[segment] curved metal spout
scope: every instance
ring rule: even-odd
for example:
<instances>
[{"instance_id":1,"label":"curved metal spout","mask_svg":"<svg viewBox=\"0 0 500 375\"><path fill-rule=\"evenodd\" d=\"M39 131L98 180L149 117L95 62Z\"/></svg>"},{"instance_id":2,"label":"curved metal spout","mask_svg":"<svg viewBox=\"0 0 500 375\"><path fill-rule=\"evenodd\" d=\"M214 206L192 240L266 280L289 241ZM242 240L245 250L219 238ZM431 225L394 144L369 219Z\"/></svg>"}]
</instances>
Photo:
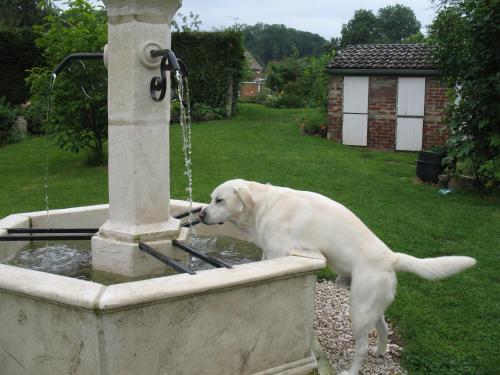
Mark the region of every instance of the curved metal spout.
<instances>
[{"instance_id":1,"label":"curved metal spout","mask_svg":"<svg viewBox=\"0 0 500 375\"><path fill-rule=\"evenodd\" d=\"M56 75L60 73L69 62L73 60L89 60L93 59L97 60L99 59L103 59L104 54L102 53L76 53L67 56L59 63L53 71L52 73Z\"/></svg>"}]
</instances>

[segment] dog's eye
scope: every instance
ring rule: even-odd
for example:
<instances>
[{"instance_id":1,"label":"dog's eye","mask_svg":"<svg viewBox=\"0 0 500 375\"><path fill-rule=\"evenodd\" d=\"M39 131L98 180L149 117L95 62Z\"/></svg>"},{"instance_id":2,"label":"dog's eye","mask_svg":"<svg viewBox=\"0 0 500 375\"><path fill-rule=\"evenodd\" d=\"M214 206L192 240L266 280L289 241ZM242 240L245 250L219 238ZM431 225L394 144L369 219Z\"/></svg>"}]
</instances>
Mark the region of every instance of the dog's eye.
<instances>
[{"instance_id":1,"label":"dog's eye","mask_svg":"<svg viewBox=\"0 0 500 375\"><path fill-rule=\"evenodd\" d=\"M221 203L224 199L218 198L216 198L215 203L217 204Z\"/></svg>"}]
</instances>

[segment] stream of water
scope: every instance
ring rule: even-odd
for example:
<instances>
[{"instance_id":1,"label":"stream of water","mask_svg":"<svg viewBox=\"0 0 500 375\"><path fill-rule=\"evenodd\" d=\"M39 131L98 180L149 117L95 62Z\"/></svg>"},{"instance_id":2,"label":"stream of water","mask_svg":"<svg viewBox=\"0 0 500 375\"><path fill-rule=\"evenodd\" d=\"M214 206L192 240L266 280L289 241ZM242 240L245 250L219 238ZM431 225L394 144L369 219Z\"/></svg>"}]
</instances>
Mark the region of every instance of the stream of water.
<instances>
[{"instance_id":1,"label":"stream of water","mask_svg":"<svg viewBox=\"0 0 500 375\"><path fill-rule=\"evenodd\" d=\"M183 77L181 72L177 70L176 75L178 83L177 89L180 106L180 121L183 144L184 166L185 170L184 173L187 179L187 186L186 191L188 196L187 199L189 203L189 211L192 210L193 196L192 161L191 123L191 115L188 81L187 77ZM190 234L196 237L196 232L194 226L191 226L193 219L192 213L190 212L188 219L190 226Z\"/></svg>"}]
</instances>

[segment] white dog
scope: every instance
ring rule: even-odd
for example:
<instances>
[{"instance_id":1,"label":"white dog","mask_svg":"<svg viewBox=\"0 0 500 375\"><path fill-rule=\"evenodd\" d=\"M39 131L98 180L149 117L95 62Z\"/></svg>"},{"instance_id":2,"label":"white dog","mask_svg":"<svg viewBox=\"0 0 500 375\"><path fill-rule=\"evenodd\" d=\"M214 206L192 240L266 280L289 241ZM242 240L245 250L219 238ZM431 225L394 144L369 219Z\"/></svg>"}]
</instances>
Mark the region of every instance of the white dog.
<instances>
[{"instance_id":1,"label":"white dog","mask_svg":"<svg viewBox=\"0 0 500 375\"><path fill-rule=\"evenodd\" d=\"M329 268L339 275L338 281L351 287L351 316L353 331L356 342L356 352L350 369L341 373L347 375L357 375L368 349L368 335L371 329L376 328L378 332L377 354L381 355L386 351L388 332L383 313L393 301L397 284L395 272L399 271L412 272L424 278L433 280L445 278L472 266L476 263L473 258L460 256L450 256L434 258L420 259L405 254L393 252L350 211L340 204L326 197L312 192L300 191L237 179L228 181L217 187L211 195L211 203L201 211L200 217L205 224L217 224L229 221L248 234L252 241L264 250L263 260L290 255L293 249L320 251L325 257Z\"/></svg>"}]
</instances>

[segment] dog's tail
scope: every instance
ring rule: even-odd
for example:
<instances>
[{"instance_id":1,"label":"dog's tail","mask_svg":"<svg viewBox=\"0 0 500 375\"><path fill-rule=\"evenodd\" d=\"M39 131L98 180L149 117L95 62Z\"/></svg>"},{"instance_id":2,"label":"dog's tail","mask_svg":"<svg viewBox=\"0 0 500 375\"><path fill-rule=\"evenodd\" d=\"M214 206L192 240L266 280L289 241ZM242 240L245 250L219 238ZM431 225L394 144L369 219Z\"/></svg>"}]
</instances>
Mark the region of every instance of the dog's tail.
<instances>
[{"instance_id":1,"label":"dog's tail","mask_svg":"<svg viewBox=\"0 0 500 375\"><path fill-rule=\"evenodd\" d=\"M411 272L423 278L431 280L437 280L446 278L475 265L477 261L473 258L464 256L445 256L441 257L420 259L403 253L395 253L396 257L397 257L394 263L394 270L396 271Z\"/></svg>"}]
</instances>

